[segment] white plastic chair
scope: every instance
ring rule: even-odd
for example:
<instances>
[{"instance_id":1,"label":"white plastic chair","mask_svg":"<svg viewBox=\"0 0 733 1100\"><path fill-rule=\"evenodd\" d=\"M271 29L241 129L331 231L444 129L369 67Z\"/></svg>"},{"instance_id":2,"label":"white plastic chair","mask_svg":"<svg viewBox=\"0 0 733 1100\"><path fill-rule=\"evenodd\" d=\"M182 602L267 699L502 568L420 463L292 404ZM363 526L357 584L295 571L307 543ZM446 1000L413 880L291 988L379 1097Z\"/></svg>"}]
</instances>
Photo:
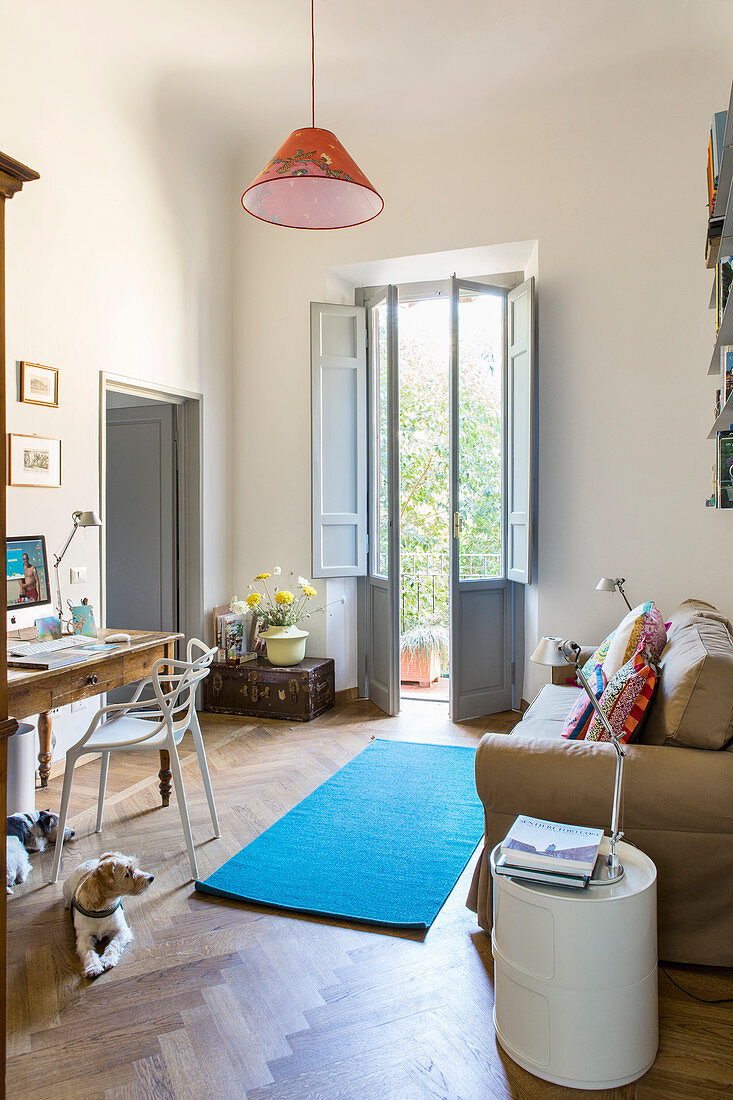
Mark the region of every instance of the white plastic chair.
<instances>
[{"instance_id":1,"label":"white plastic chair","mask_svg":"<svg viewBox=\"0 0 733 1100\"><path fill-rule=\"evenodd\" d=\"M193 879L199 877L177 746L189 728L193 737L215 835L221 836L201 731L195 707L195 696L198 685L209 673L211 663L216 652L197 639L192 639L187 646L187 661L164 658L155 661L151 678L140 683L130 702L107 705L96 713L85 735L67 751L57 837L51 882L58 881L63 843L64 829L67 821L74 767L81 756L101 752L101 761L96 831L101 832L110 753L115 751L168 750L173 780ZM156 699L139 699L143 689L151 683Z\"/></svg>"}]
</instances>

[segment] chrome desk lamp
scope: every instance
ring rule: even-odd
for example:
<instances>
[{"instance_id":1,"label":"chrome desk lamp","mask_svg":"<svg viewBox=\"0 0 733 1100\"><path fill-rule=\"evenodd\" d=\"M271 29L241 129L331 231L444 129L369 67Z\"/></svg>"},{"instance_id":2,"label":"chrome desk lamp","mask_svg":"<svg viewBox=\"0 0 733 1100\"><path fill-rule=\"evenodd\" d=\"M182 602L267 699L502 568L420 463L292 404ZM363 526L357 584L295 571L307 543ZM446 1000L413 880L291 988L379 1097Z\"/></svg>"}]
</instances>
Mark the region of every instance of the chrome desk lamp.
<instances>
[{"instance_id":1,"label":"chrome desk lamp","mask_svg":"<svg viewBox=\"0 0 733 1100\"><path fill-rule=\"evenodd\" d=\"M83 511L79 510L72 513L73 526L60 552L54 555L54 565L56 582L57 604L58 619L63 622L63 606L59 572L59 566L79 527L102 527L102 521L96 511Z\"/></svg>"},{"instance_id":2,"label":"chrome desk lamp","mask_svg":"<svg viewBox=\"0 0 733 1100\"><path fill-rule=\"evenodd\" d=\"M617 590L622 596L629 610L632 610L632 606L624 590L623 586L625 582L625 578L614 578L602 577L596 586L596 590L609 592Z\"/></svg>"},{"instance_id":3,"label":"chrome desk lamp","mask_svg":"<svg viewBox=\"0 0 733 1100\"><path fill-rule=\"evenodd\" d=\"M605 860L598 860L590 881L590 885L608 885L618 881L624 876L624 869L618 858L617 843L624 836L620 829L623 795L623 767L625 756L625 746L619 741L579 665L580 646L574 641L544 636L531 656L531 660L540 664L559 667L569 664L573 666L578 681L585 690L600 721L616 750L616 768L611 820L610 852Z\"/></svg>"}]
</instances>

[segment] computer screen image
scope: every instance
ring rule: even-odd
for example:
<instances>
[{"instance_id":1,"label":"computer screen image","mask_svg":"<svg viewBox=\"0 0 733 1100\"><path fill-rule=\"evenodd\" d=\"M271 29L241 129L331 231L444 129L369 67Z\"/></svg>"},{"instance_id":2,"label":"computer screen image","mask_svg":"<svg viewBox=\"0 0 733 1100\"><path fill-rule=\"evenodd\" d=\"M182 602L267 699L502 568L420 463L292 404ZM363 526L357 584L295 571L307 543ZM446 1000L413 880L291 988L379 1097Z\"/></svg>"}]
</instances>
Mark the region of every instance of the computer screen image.
<instances>
[{"instance_id":1,"label":"computer screen image","mask_svg":"<svg viewBox=\"0 0 733 1100\"><path fill-rule=\"evenodd\" d=\"M25 610L39 611L51 604L49 577L45 537L41 536L24 536L6 538L7 584L7 606L9 621L14 623L13 614Z\"/></svg>"}]
</instances>

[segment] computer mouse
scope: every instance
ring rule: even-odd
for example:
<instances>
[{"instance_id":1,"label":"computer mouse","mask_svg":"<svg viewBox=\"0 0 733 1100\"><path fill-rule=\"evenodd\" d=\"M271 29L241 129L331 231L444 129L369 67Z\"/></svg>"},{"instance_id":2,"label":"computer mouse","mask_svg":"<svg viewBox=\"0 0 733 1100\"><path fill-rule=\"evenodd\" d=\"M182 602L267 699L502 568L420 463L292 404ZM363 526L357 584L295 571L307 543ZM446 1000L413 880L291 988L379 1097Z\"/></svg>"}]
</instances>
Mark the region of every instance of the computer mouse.
<instances>
[{"instance_id":1,"label":"computer mouse","mask_svg":"<svg viewBox=\"0 0 733 1100\"><path fill-rule=\"evenodd\" d=\"M131 637L129 634L122 632L111 634L106 636L104 640L105 644L124 643L130 643Z\"/></svg>"}]
</instances>

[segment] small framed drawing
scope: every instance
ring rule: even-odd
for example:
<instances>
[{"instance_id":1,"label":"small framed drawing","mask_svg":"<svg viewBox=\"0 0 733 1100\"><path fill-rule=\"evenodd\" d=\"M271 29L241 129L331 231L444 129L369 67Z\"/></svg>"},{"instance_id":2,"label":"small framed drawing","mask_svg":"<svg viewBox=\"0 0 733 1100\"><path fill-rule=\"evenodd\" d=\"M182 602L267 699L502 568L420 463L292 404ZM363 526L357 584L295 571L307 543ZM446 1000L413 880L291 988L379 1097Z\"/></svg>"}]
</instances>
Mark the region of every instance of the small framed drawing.
<instances>
[{"instance_id":1,"label":"small framed drawing","mask_svg":"<svg viewBox=\"0 0 733 1100\"><path fill-rule=\"evenodd\" d=\"M61 440L41 437L13 434L9 434L9 485L17 486L61 487Z\"/></svg>"},{"instance_id":2,"label":"small framed drawing","mask_svg":"<svg viewBox=\"0 0 733 1100\"><path fill-rule=\"evenodd\" d=\"M21 361L20 398L22 402L53 407L59 407L59 370L55 368L29 362Z\"/></svg>"}]
</instances>

